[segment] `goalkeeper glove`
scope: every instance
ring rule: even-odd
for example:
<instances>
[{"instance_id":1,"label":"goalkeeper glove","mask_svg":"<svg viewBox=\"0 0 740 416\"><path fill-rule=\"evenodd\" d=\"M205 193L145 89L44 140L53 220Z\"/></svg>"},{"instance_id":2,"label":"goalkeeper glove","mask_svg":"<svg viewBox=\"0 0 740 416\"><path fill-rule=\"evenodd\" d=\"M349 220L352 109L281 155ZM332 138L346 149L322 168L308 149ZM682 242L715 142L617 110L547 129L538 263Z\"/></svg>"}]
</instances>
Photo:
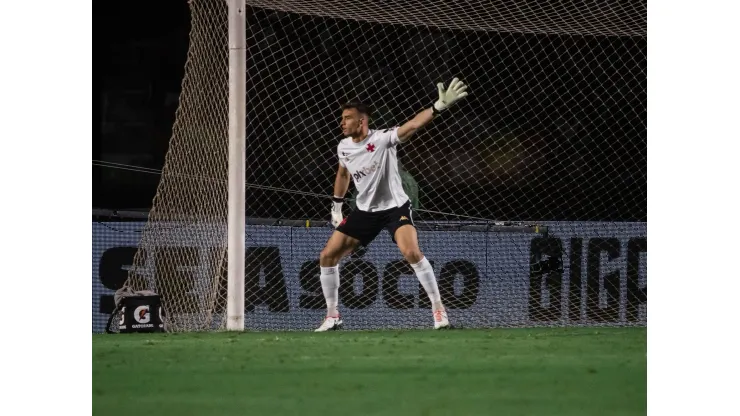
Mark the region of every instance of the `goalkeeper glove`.
<instances>
[{"instance_id":1,"label":"goalkeeper glove","mask_svg":"<svg viewBox=\"0 0 740 416\"><path fill-rule=\"evenodd\" d=\"M434 104L432 108L433 112L435 115L452 106L454 103L468 95L466 91L467 87L464 83L457 78L454 78L451 82L446 90L443 83L437 83L439 98Z\"/></svg>"},{"instance_id":2,"label":"goalkeeper glove","mask_svg":"<svg viewBox=\"0 0 740 416\"><path fill-rule=\"evenodd\" d=\"M332 199L332 203L333 205L331 213L331 223L336 229L343 220L342 210L342 206L344 199L340 197L334 196Z\"/></svg>"}]
</instances>

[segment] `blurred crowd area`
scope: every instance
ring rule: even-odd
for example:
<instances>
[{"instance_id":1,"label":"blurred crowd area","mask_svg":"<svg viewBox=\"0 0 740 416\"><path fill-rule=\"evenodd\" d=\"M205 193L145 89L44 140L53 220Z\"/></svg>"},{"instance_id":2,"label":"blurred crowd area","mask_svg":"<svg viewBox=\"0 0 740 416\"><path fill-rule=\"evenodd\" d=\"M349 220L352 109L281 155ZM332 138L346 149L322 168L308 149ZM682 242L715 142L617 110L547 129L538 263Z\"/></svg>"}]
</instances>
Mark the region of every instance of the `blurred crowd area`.
<instances>
[{"instance_id":1,"label":"blurred crowd area","mask_svg":"<svg viewBox=\"0 0 740 416\"><path fill-rule=\"evenodd\" d=\"M374 109L372 128L384 128L400 124L436 100L436 84L460 75L470 86L472 94L462 105L440 118L399 151L406 181L418 188L417 207L476 217L523 220L591 220L646 221L646 39L623 37L587 37L453 31L343 21L255 9L248 12L247 95L247 182L258 187L247 190L247 215L296 217L326 211L326 200L316 196L294 197L291 190L328 196L332 189L337 162L335 153L338 140L339 104L352 98L367 101ZM99 6L119 14L114 23L96 29L95 77L96 107L93 159L161 169L169 144L185 70L190 24L187 3L177 7L149 6L147 15L120 16L134 8L112 5ZM150 208L159 178L155 174L94 167L94 205L101 208L142 209Z\"/></svg>"}]
</instances>

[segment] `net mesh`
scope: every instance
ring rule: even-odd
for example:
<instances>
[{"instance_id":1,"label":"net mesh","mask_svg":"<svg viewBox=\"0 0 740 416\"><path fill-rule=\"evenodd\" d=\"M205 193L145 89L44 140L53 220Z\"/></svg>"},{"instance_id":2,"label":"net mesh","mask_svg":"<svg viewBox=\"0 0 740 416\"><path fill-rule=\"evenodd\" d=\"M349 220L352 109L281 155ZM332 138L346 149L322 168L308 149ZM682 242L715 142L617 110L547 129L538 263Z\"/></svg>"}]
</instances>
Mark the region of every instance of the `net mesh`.
<instances>
[{"instance_id":1,"label":"net mesh","mask_svg":"<svg viewBox=\"0 0 740 416\"><path fill-rule=\"evenodd\" d=\"M248 329L308 329L319 324L325 306L319 282L318 254L329 236L329 202L337 166L340 103L354 98L370 103L374 110L371 129L398 126L436 100L436 83L459 77L469 85L471 96L423 129L399 149L404 188L412 198L422 251L431 260L453 324L468 327L595 324L644 325L646 317L646 14L644 1L400 1L249 1L247 16L247 181L246 325ZM177 118L158 190L128 281L136 289L153 289L162 295L170 331L222 328L226 289L228 70L227 4L221 0L192 0L190 45ZM428 298L385 231L367 248L340 262L340 308L349 327L358 329L427 327L432 324Z\"/></svg>"},{"instance_id":2,"label":"net mesh","mask_svg":"<svg viewBox=\"0 0 740 416\"><path fill-rule=\"evenodd\" d=\"M225 6L222 2L207 2L195 1L190 3L192 26L184 80L172 136L155 198L126 284L136 290L152 289L162 296L168 328L172 331L209 329L220 324L221 318L214 306L225 302L225 294L218 289L226 254L226 242L228 146L228 25Z\"/></svg>"}]
</instances>

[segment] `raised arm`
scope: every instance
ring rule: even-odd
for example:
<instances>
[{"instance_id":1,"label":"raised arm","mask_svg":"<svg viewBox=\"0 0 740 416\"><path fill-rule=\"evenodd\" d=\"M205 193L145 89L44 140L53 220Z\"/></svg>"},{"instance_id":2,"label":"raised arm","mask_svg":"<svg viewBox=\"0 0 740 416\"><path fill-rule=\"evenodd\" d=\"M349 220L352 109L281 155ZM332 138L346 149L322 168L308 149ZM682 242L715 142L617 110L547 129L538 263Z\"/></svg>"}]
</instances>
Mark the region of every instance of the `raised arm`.
<instances>
[{"instance_id":1,"label":"raised arm","mask_svg":"<svg viewBox=\"0 0 740 416\"><path fill-rule=\"evenodd\" d=\"M457 78L454 78L446 90L441 82L437 84L439 97L432 107L424 110L419 113L413 118L399 127L397 132L400 142L405 142L418 130L430 122L434 117L454 104L454 103L468 95L467 91L467 86Z\"/></svg>"},{"instance_id":2,"label":"raised arm","mask_svg":"<svg viewBox=\"0 0 740 416\"><path fill-rule=\"evenodd\" d=\"M400 142L405 142L418 130L434 119L435 114L431 107L420 112L410 120L405 123L398 128L397 132Z\"/></svg>"}]
</instances>

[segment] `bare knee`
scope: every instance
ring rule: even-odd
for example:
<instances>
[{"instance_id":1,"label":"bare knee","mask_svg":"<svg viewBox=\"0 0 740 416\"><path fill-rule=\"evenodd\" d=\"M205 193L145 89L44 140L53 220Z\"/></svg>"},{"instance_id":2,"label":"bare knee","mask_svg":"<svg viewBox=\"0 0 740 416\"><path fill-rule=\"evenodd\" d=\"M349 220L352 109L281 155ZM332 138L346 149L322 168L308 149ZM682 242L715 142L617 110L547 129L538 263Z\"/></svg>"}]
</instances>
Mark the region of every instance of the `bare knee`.
<instances>
[{"instance_id":1,"label":"bare knee","mask_svg":"<svg viewBox=\"0 0 740 416\"><path fill-rule=\"evenodd\" d=\"M353 246L352 245L340 246L328 245L320 252L320 263L321 267L332 267L337 265L344 256L349 254L352 252Z\"/></svg>"},{"instance_id":2,"label":"bare knee","mask_svg":"<svg viewBox=\"0 0 740 416\"><path fill-rule=\"evenodd\" d=\"M405 248L401 249L401 253L406 260L411 264L415 264L420 262L424 257L419 248L417 247L413 247L411 248Z\"/></svg>"},{"instance_id":3,"label":"bare knee","mask_svg":"<svg viewBox=\"0 0 740 416\"><path fill-rule=\"evenodd\" d=\"M335 231L320 254L320 263L321 267L333 267L337 265L343 257L351 252L357 245L359 241Z\"/></svg>"},{"instance_id":4,"label":"bare knee","mask_svg":"<svg viewBox=\"0 0 740 416\"><path fill-rule=\"evenodd\" d=\"M320 254L320 267L332 267L337 265L341 259L341 254L335 250L330 249L329 247L325 247Z\"/></svg>"}]
</instances>

